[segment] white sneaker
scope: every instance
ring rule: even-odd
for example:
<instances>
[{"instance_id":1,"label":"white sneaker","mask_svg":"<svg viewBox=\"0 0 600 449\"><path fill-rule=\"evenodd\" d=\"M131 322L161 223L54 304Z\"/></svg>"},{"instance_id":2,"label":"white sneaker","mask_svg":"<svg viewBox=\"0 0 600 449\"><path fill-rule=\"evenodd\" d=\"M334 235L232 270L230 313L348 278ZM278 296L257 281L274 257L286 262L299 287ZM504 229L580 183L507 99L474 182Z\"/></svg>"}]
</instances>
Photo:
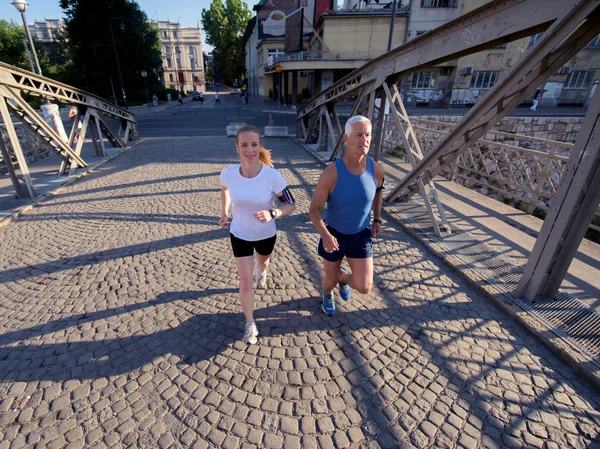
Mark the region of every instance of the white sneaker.
<instances>
[{"instance_id":1,"label":"white sneaker","mask_svg":"<svg viewBox=\"0 0 600 449\"><path fill-rule=\"evenodd\" d=\"M246 323L244 337L243 339L245 344L256 344L257 342L258 331L255 322L251 322L253 323Z\"/></svg>"},{"instance_id":2,"label":"white sneaker","mask_svg":"<svg viewBox=\"0 0 600 449\"><path fill-rule=\"evenodd\" d=\"M254 278L256 283L259 288L263 288L263 290L266 286L267 278L267 273L266 269L264 273L260 273L260 268L258 262L256 262L255 265L256 273Z\"/></svg>"}]
</instances>

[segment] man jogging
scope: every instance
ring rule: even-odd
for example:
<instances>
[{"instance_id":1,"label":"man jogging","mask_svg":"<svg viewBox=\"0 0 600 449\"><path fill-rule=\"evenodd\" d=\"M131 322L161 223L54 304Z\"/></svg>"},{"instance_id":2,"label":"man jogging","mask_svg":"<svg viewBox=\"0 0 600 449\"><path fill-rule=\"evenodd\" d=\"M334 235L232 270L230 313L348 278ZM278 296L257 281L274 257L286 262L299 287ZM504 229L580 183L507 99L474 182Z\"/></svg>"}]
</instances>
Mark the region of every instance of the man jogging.
<instances>
[{"instance_id":1,"label":"man jogging","mask_svg":"<svg viewBox=\"0 0 600 449\"><path fill-rule=\"evenodd\" d=\"M309 210L311 220L321 237L318 247L318 253L323 259L324 268L322 308L327 315L335 315L335 299L333 291L338 283L340 296L345 302L350 298L351 288L363 294L370 293L373 283L373 262L372 237L378 237L382 234L381 223L382 193L384 177L383 166L368 156L372 127L369 119L363 116L353 116L346 122L344 138L345 152L342 158L331 164L323 171L315 189ZM345 255L352 271L347 274L340 266ZM327 208L323 217L320 211L327 202ZM371 210L373 218L371 227Z\"/></svg>"}]
</instances>

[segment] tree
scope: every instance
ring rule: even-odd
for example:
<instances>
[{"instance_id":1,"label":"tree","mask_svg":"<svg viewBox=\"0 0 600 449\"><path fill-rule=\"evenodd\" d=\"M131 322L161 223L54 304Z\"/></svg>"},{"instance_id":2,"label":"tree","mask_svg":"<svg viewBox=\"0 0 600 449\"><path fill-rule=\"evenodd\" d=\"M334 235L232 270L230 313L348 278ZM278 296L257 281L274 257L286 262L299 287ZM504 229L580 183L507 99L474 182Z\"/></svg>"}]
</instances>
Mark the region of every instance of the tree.
<instances>
[{"instance_id":1,"label":"tree","mask_svg":"<svg viewBox=\"0 0 600 449\"><path fill-rule=\"evenodd\" d=\"M214 56L217 62L216 66L222 68L220 73L215 73L214 77L223 77L227 84L231 84L236 78L240 78L245 73L243 48L241 46L241 39L246 27L247 22L251 19L251 13L247 5L241 0L227 0L224 7L221 0L213 0L209 9L202 10L202 22L206 37L206 42L215 48Z\"/></svg>"},{"instance_id":2,"label":"tree","mask_svg":"<svg viewBox=\"0 0 600 449\"><path fill-rule=\"evenodd\" d=\"M24 28L13 21L0 20L0 60L8 64L31 71L32 67L27 56L25 42L27 42L27 48L29 48L29 43L26 37ZM34 44L42 72L44 76L62 81L63 79L60 65L54 64L49 60L45 46L40 42L33 38Z\"/></svg>"},{"instance_id":3,"label":"tree","mask_svg":"<svg viewBox=\"0 0 600 449\"><path fill-rule=\"evenodd\" d=\"M8 64L23 68L30 70L31 69L26 56L23 40L25 38L24 29L13 21L0 20L0 60Z\"/></svg>"},{"instance_id":4,"label":"tree","mask_svg":"<svg viewBox=\"0 0 600 449\"><path fill-rule=\"evenodd\" d=\"M139 73L146 70L151 91L160 89L160 76L162 72L162 63L160 51L160 42L157 27L149 21L146 15L133 0L60 0L60 4L66 14L65 26L68 39L68 51L71 59L72 69L68 83L103 97L112 97L111 80L117 97L121 98L121 88L115 54L115 45L125 89L129 100L145 101L144 81Z\"/></svg>"}]
</instances>

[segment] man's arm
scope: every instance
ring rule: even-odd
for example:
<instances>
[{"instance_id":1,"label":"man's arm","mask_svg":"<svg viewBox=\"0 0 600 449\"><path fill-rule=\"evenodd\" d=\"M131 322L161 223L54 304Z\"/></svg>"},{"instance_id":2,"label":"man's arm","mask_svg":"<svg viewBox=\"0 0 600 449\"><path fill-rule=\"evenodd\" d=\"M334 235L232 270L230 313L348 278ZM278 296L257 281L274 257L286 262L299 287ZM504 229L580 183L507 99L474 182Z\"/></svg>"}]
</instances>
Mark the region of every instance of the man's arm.
<instances>
[{"instance_id":1,"label":"man's arm","mask_svg":"<svg viewBox=\"0 0 600 449\"><path fill-rule=\"evenodd\" d=\"M375 176L377 187L375 196L372 207L373 216L372 233L372 237L377 237L382 234L381 219L381 214L383 198L383 184L385 175L383 165L380 163L375 162Z\"/></svg>"},{"instance_id":2,"label":"man's arm","mask_svg":"<svg viewBox=\"0 0 600 449\"><path fill-rule=\"evenodd\" d=\"M314 192L309 209L309 215L313 224L320 235L323 238L330 235L323 220L321 212L327 200L337 181L337 171L335 165L331 164L322 172Z\"/></svg>"}]
</instances>

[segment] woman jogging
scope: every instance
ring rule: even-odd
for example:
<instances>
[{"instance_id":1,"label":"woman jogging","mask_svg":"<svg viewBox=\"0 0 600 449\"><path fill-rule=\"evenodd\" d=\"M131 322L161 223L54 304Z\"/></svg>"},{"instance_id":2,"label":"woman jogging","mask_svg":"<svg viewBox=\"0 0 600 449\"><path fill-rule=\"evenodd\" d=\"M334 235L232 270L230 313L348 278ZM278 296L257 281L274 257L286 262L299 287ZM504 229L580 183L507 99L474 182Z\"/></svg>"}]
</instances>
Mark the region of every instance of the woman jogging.
<instances>
[{"instance_id":1,"label":"woman jogging","mask_svg":"<svg viewBox=\"0 0 600 449\"><path fill-rule=\"evenodd\" d=\"M253 315L254 304L253 285L253 265L257 271L254 278L259 288L265 288L267 279L267 270L276 239L276 231L275 220L292 213L295 209L294 200L287 187L287 183L279 172L272 166L270 152L262 147L259 130L255 126L245 125L238 130L236 137L236 147L241 163L222 170L220 176L221 188L222 215L219 224L222 229L228 226L228 210L232 204L232 220L230 228L230 239L240 280L240 300L246 321L244 340L245 344L256 344L258 332ZM274 194L278 197L278 208L273 208ZM254 255L256 251L256 264L254 264Z\"/></svg>"}]
</instances>

